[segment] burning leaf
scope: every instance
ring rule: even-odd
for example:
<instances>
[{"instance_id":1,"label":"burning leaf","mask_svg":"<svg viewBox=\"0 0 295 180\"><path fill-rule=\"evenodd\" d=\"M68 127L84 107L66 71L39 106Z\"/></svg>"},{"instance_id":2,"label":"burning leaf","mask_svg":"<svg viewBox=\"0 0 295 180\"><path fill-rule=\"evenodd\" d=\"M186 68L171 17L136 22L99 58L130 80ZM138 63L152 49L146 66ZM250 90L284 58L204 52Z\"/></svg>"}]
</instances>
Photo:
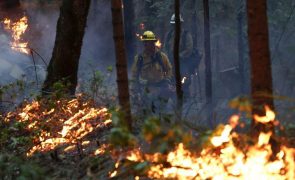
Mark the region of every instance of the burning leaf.
<instances>
[{"instance_id":1,"label":"burning leaf","mask_svg":"<svg viewBox=\"0 0 295 180\"><path fill-rule=\"evenodd\" d=\"M108 113L106 108L94 108L93 103L85 102L80 96L76 99L70 100L62 99L54 102L54 109L47 100L35 101L31 103L27 103L22 107L18 108L15 112L11 112L6 118L10 120L13 119L26 124L26 128L34 138L34 146L30 148L26 155L30 156L37 151L44 152L53 150L59 146L64 146L64 151L70 151L74 148L77 149L76 144L80 142L82 146L86 146L91 143L84 138L96 129L110 125L110 116Z\"/></svg>"}]
</instances>

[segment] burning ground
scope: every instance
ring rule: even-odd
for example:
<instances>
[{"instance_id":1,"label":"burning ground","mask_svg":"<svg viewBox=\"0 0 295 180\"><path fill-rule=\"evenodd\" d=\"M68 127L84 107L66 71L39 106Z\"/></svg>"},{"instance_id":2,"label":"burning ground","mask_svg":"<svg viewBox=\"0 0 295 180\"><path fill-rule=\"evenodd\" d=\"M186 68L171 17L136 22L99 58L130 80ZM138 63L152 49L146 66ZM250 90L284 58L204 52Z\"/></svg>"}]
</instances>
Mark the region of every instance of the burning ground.
<instances>
[{"instance_id":1,"label":"burning ground","mask_svg":"<svg viewBox=\"0 0 295 180\"><path fill-rule=\"evenodd\" d=\"M74 99L49 100L45 99L28 103L24 103L14 111L8 113L1 118L1 144L2 150L19 157L25 162L30 161L34 162L44 170L42 175L51 178L74 178L83 179L89 177L96 179L209 179L295 179L295 168L294 161L295 149L289 145L285 138L272 136L272 132L261 132L257 141L245 134L237 131L242 125L239 115L233 115L229 120L228 124L219 126L213 131L196 131L179 125L170 125L156 118L150 118L139 127L141 133L131 133L121 124L116 113L111 115L106 107L100 107L84 96L79 96ZM16 177L25 171L22 165L15 165L15 171L11 172L11 176L5 172L5 168L14 162L11 158L5 161L1 156L1 174L6 177ZM262 123L278 123L273 112L266 107L266 117L255 116L256 121ZM277 149L272 148L271 138L275 139L277 143ZM33 179L33 176L26 176Z\"/></svg>"},{"instance_id":2,"label":"burning ground","mask_svg":"<svg viewBox=\"0 0 295 180\"><path fill-rule=\"evenodd\" d=\"M46 99L29 103L25 102L18 108L15 111L7 113L5 116L1 117L1 151L6 152L12 152L20 157L31 160L41 155L42 157L38 159L40 165L48 169L55 168L57 162L63 162L63 169L68 165L69 169L73 169L77 159L81 160L87 156L94 156L102 152L105 146L101 140L106 138L98 139L104 135L103 132L109 129L111 124L110 115L105 107L98 107L91 101L79 95L76 99L68 100L69 99L52 100ZM9 173L7 176L4 167L4 171L0 172L1 176L10 178ZM12 175L17 175L17 169ZM56 177L52 173L49 177ZM5 160L3 164L5 168Z\"/></svg>"},{"instance_id":3,"label":"burning ground","mask_svg":"<svg viewBox=\"0 0 295 180\"><path fill-rule=\"evenodd\" d=\"M194 144L194 142L199 142L203 140L202 135L190 138L186 131L179 132L179 129L167 130L165 134L156 130L152 131L154 133L143 133L148 145L141 145L129 151L118 153L115 169L110 175L110 177L126 177L131 171L136 179L140 179L143 177L147 177L151 179L295 179L295 165L294 161L295 149L288 146L286 141L279 137L272 136L272 132L261 132L257 141L245 134L238 133L235 129L240 126L238 115L233 115L229 120L229 124L221 125L214 131L207 136L206 140L201 143ZM266 116L261 117L256 115L254 117L256 121L264 124L272 122L275 122L275 114L270 109L266 107ZM164 148L167 141L179 137L182 133L183 139L178 143L174 141L177 145L173 148L168 149ZM156 152L149 151L156 148L154 143L161 135L161 140L158 144L160 151ZM278 143L270 143L272 138ZM274 147L279 149L274 151Z\"/></svg>"}]
</instances>

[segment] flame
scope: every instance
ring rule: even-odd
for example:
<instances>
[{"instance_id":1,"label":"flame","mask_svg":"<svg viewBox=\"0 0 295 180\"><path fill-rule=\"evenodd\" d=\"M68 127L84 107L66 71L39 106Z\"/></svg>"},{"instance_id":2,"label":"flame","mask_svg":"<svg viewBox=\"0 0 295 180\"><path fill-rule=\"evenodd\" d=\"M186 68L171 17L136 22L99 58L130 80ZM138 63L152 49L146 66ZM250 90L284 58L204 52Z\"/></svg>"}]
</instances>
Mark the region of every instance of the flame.
<instances>
[{"instance_id":1,"label":"flame","mask_svg":"<svg viewBox=\"0 0 295 180\"><path fill-rule=\"evenodd\" d=\"M44 108L49 104L46 100L40 101L33 101L32 103L28 103L14 112L9 113L6 118L8 123L11 120L16 120L20 122L24 122L26 125L26 129L31 132L42 131L33 139L34 146L29 149L26 156L30 156L37 152L45 152L53 150L57 147L62 145L64 148L64 152L76 150L81 146L90 146L91 142L86 139L86 136L95 130L104 127L108 127L111 123L110 116L108 113L106 108L93 108L91 103L87 102L84 102L79 98L72 100L60 100L55 102L55 108L48 109Z\"/></svg>"},{"instance_id":2,"label":"flame","mask_svg":"<svg viewBox=\"0 0 295 180\"><path fill-rule=\"evenodd\" d=\"M4 29L10 31L12 35L13 40L14 41L10 43L12 49L16 51L18 51L22 53L29 54L30 52L28 48L28 42L22 42L21 43L23 34L25 33L28 27L28 18L27 19L26 15L13 24L10 19L6 18L5 18L3 22L4 24Z\"/></svg>"},{"instance_id":3,"label":"flame","mask_svg":"<svg viewBox=\"0 0 295 180\"><path fill-rule=\"evenodd\" d=\"M136 37L140 40L142 40L143 36L142 38L142 35L141 35L137 33L136 32Z\"/></svg>"},{"instance_id":4,"label":"flame","mask_svg":"<svg viewBox=\"0 0 295 180\"><path fill-rule=\"evenodd\" d=\"M163 44L159 41L161 40L157 40L157 42L155 44L156 47L160 49L161 49L162 45Z\"/></svg>"},{"instance_id":5,"label":"flame","mask_svg":"<svg viewBox=\"0 0 295 180\"><path fill-rule=\"evenodd\" d=\"M295 160L295 149L286 147L282 145L274 160L269 160L273 153L269 140L272 133L260 133L258 142L255 145L237 146L237 142L234 141L234 138L243 138L232 130L238 125L239 119L239 115L235 115L230 118L229 124L223 126L221 133L212 137L210 141L213 146L207 146L198 153L188 149L186 149L183 143L179 143L174 150L165 155L159 156L159 154L155 154L149 155L142 152L137 148L126 154L126 158L130 161L142 163L141 162L147 161L151 162L147 173L148 179L291 179L295 179ZM119 170L120 165L116 164L116 170L112 173L112 177L116 176ZM271 119L275 119L271 112L266 116ZM163 156L166 161L165 161L168 166L163 164Z\"/></svg>"},{"instance_id":6,"label":"flame","mask_svg":"<svg viewBox=\"0 0 295 180\"><path fill-rule=\"evenodd\" d=\"M105 144L104 144L100 146L101 147L97 149L94 153L94 155L100 155L105 153L106 151L106 150L109 146Z\"/></svg>"},{"instance_id":7,"label":"flame","mask_svg":"<svg viewBox=\"0 0 295 180\"><path fill-rule=\"evenodd\" d=\"M275 113L268 107L270 106L265 106L266 115L264 116L254 115L255 122L256 121L264 124L275 121Z\"/></svg>"}]
</instances>

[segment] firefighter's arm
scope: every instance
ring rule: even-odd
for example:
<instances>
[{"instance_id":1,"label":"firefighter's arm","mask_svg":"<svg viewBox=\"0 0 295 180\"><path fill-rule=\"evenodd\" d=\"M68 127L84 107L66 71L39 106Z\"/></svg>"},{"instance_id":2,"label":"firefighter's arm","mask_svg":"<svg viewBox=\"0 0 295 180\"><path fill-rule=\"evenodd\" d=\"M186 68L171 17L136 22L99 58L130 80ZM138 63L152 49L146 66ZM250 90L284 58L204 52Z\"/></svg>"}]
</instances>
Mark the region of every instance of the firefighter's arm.
<instances>
[{"instance_id":1,"label":"firefighter's arm","mask_svg":"<svg viewBox=\"0 0 295 180\"><path fill-rule=\"evenodd\" d=\"M185 38L187 39L185 39L186 43L185 41L186 47L180 52L179 57L180 55L180 59L185 58L191 57L189 56L192 54L193 50L193 39L191 33L187 33Z\"/></svg>"},{"instance_id":2,"label":"firefighter's arm","mask_svg":"<svg viewBox=\"0 0 295 180\"><path fill-rule=\"evenodd\" d=\"M137 65L138 61L138 56L136 55L134 59L133 63L131 67L131 76L132 80L136 80L137 79L136 75L137 77L138 71Z\"/></svg>"},{"instance_id":3,"label":"firefighter's arm","mask_svg":"<svg viewBox=\"0 0 295 180\"><path fill-rule=\"evenodd\" d=\"M134 59L133 63L131 67L131 91L137 91L138 87L138 65L137 67L138 61L138 55L136 55Z\"/></svg>"},{"instance_id":4,"label":"firefighter's arm","mask_svg":"<svg viewBox=\"0 0 295 180\"><path fill-rule=\"evenodd\" d=\"M167 53L169 52L169 50L168 47L169 49L168 44L169 43L168 40L169 42L168 35L170 33L167 33L164 38L164 42L163 47L164 52Z\"/></svg>"},{"instance_id":5,"label":"firefighter's arm","mask_svg":"<svg viewBox=\"0 0 295 180\"><path fill-rule=\"evenodd\" d=\"M171 80L173 75L172 70L172 66L169 60L169 59L166 54L162 53L161 54L163 62L163 66L164 65L167 72L164 73L166 73L165 76L167 78Z\"/></svg>"}]
</instances>

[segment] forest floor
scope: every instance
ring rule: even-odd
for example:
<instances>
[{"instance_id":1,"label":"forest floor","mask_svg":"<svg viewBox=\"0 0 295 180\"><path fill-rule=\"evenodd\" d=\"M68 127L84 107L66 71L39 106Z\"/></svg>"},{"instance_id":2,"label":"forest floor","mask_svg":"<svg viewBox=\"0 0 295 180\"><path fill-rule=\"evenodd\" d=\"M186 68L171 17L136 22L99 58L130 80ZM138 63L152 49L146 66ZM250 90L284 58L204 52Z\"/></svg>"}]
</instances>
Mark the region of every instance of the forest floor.
<instances>
[{"instance_id":1,"label":"forest floor","mask_svg":"<svg viewBox=\"0 0 295 180\"><path fill-rule=\"evenodd\" d=\"M203 135L209 136L217 132L199 127L193 121L185 123L185 131L181 130L178 126L168 126L167 123L162 124L155 120L145 123L138 119L135 129L140 129L144 126L142 133L136 132L132 135L119 128L113 127L117 123L116 117L109 109L97 105L90 100L81 96L76 99L70 100L65 99L57 100L43 100L31 102L25 102L13 111L5 115L1 116L0 129L1 138L0 139L0 176L6 179L13 179L17 178L32 179L108 179L115 174L118 173L113 179L127 179L133 177L132 173L137 174L138 169L146 168L147 164L138 163L134 169L129 169L123 164L121 169L121 173L114 170L118 169L118 159L123 158L120 156L131 149L139 141L154 139L150 146L154 146L153 151L158 148L162 152L167 151L172 144L174 147L177 142L186 143L190 141L203 141ZM295 147L295 126L285 129L284 139L288 142L288 147ZM186 134L193 135L193 139L189 138ZM199 142L196 142L196 146L202 147ZM192 108L201 109L201 105ZM138 143L144 146L147 146L142 142ZM121 145L120 151L116 146ZM203 113L207 113L205 109ZM128 167L131 166L129 162Z\"/></svg>"}]
</instances>

